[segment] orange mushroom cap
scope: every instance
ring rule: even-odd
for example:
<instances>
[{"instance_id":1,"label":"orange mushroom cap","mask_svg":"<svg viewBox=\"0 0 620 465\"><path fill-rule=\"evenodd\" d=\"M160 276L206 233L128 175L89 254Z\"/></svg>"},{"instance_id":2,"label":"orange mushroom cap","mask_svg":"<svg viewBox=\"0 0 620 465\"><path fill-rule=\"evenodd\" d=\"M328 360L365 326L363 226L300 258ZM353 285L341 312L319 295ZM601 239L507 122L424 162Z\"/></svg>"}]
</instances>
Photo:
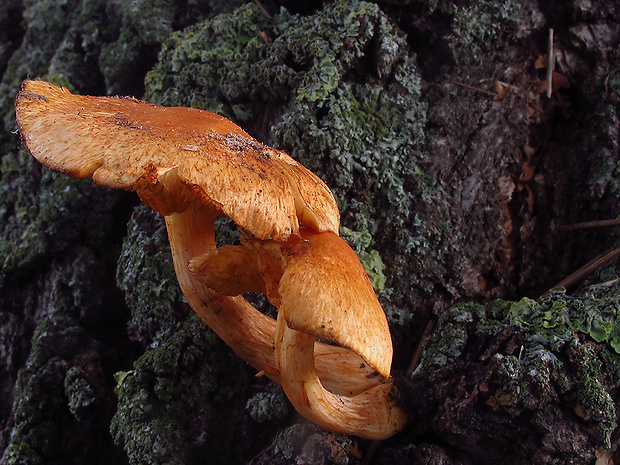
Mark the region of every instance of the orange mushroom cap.
<instances>
[{"instance_id":1,"label":"orange mushroom cap","mask_svg":"<svg viewBox=\"0 0 620 465\"><path fill-rule=\"evenodd\" d=\"M339 213L333 195L323 181L285 153L261 144L236 125L225 118L203 110L180 107L165 108L131 98L79 96L44 81L24 81L16 100L17 123L24 143L37 160L50 169L76 177L92 177L95 182L108 187L136 190L145 201L163 214L183 211L190 199L197 199L230 217L242 228L259 238L287 239L291 234L298 234L299 223L320 231L338 231ZM159 192L167 189L169 198L162 201Z\"/></svg>"}]
</instances>

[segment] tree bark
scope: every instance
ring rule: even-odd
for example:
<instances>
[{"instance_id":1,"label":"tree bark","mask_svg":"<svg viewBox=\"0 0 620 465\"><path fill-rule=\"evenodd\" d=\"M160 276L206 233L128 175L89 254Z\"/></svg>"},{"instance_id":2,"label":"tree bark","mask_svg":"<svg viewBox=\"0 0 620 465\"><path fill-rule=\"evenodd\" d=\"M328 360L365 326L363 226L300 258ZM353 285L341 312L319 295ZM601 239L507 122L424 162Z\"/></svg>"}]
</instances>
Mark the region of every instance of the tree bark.
<instances>
[{"instance_id":1,"label":"tree bark","mask_svg":"<svg viewBox=\"0 0 620 465\"><path fill-rule=\"evenodd\" d=\"M599 254L620 247L617 224L584 228L571 225L615 219L620 215L620 47L620 9L614 2L575 0L564 2L467 1L289 2L30 1L9 0L0 5L0 103L3 117L0 138L0 444L5 463L223 463L285 464L396 463L619 463L617 435L620 344L618 261L612 261L576 283L536 301L546 291ZM365 264L388 317L395 347L393 373L412 421L403 432L379 444L323 431L298 417L279 387L259 377L190 312L176 283L163 220L130 193L105 190L89 181L69 179L43 170L22 147L15 131L13 101L23 78L42 78L81 94L132 95L160 105L201 107L232 119L258 140L287 152L323 178L335 194L342 216L342 232ZM411 374L406 371L430 320L435 325L423 343L419 367ZM222 241L234 241L233 227L224 220L218 227ZM266 309L264 296L253 295L253 304ZM554 60L548 59L551 28Z\"/></svg>"}]
</instances>

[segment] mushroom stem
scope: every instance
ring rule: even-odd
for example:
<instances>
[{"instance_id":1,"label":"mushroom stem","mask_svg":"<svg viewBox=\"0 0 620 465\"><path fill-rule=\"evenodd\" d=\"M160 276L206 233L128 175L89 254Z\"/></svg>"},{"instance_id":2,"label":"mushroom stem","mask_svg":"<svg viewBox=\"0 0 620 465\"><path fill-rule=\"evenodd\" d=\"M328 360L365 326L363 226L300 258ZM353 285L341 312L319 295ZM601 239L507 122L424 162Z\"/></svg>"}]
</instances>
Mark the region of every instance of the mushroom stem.
<instances>
[{"instance_id":1,"label":"mushroom stem","mask_svg":"<svg viewBox=\"0 0 620 465\"><path fill-rule=\"evenodd\" d=\"M259 312L240 296L224 296L201 284L189 271L188 266L190 259L195 256L204 254L216 248L214 230L214 220L218 216L218 212L201 204L192 203L183 213L174 213L165 217L176 272L181 289L189 304L202 320L240 356L258 370L263 370L271 376L276 371L273 353L273 336L275 329L274 321Z\"/></svg>"},{"instance_id":2,"label":"mushroom stem","mask_svg":"<svg viewBox=\"0 0 620 465\"><path fill-rule=\"evenodd\" d=\"M262 371L274 381L280 384L280 374L276 366L274 348L275 320L261 313L240 296L226 296L208 287L200 280L200 276L190 272L189 263L192 258L205 255L216 249L214 230L214 220L219 215L217 211L202 204L192 203L181 213L173 213L165 217L177 277L183 293L192 309L214 332L240 356L258 371ZM316 342L317 369L325 384L331 391L343 394L356 394L377 385L381 378L359 355L349 349Z\"/></svg>"},{"instance_id":3,"label":"mushroom stem","mask_svg":"<svg viewBox=\"0 0 620 465\"><path fill-rule=\"evenodd\" d=\"M278 368L281 374L281 384L289 399L300 414L327 430L344 434L352 434L369 439L383 439L393 435L406 424L406 415L397 405L394 388L389 380L354 396L337 395L325 389L315 368L313 347L315 343L315 336L289 328L285 320L284 313L280 308L276 328L276 359Z\"/></svg>"}]
</instances>

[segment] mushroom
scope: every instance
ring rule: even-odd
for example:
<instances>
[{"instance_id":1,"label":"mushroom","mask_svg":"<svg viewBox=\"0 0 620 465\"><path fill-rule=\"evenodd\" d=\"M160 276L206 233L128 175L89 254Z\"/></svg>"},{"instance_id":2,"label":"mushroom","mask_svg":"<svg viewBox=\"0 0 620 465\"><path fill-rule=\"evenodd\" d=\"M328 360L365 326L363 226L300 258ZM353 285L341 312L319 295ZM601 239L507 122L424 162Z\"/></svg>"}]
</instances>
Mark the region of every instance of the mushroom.
<instances>
[{"instance_id":1,"label":"mushroom","mask_svg":"<svg viewBox=\"0 0 620 465\"><path fill-rule=\"evenodd\" d=\"M348 305L338 317L340 330L325 323L328 314L334 316L339 311L329 307L327 299L340 291L329 284L331 277L315 266L304 270L304 260L317 261L332 269L336 255L328 245L338 241L339 214L333 195L322 180L281 151L264 146L227 119L206 111L180 107L164 108L131 98L80 96L43 81L24 81L16 100L17 124L25 145L40 163L52 170L76 177L90 177L100 185L136 191L142 200L165 217L177 278L191 308L237 353L260 372L281 383L299 412L329 429L375 438L391 435L404 423L404 415L392 401L389 377L392 351L385 316L377 301L365 312L382 317L381 338L373 337L367 329L358 340L348 334L348 328L358 332L365 322L354 316L352 305L361 298L352 289ZM246 237L246 245L215 248L214 221L220 215L231 217ZM280 307L277 323L251 306L240 294L249 290L261 290ZM372 412L348 429L338 427L344 417L357 416L356 409ZM316 288L312 296L299 279L311 271ZM300 312L292 312L302 294L314 301ZM291 366L297 346L307 351L299 357L300 367ZM374 407L386 404L388 413L371 418ZM388 428L377 425L369 428L360 423L384 422L387 417ZM341 416L335 401L351 406ZM317 414L316 404L326 403L323 414ZM318 336L341 346L314 341ZM309 390L297 385L306 380L313 388ZM346 273L333 282L345 285ZM318 321L327 331L318 331L313 325ZM309 398L304 407L298 401L299 396ZM211 262L212 272L205 272L205 264ZM327 233L331 241L321 239ZM374 347L378 342L384 349Z\"/></svg>"}]
</instances>

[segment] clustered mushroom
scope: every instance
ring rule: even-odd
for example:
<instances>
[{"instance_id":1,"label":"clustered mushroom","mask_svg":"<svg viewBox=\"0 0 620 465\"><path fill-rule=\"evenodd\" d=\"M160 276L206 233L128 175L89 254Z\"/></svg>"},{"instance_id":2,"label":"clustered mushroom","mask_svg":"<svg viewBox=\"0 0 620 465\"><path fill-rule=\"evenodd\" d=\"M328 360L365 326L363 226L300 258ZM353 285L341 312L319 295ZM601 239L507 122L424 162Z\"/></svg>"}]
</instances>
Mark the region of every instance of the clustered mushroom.
<instances>
[{"instance_id":1,"label":"clustered mushroom","mask_svg":"<svg viewBox=\"0 0 620 465\"><path fill-rule=\"evenodd\" d=\"M392 344L385 315L358 257L339 235L339 213L333 195L323 181L285 153L259 143L231 121L207 111L181 107L161 107L131 98L80 96L46 82L25 80L16 100L17 124L24 144L41 164L55 171L79 178L91 177L99 185L136 191L142 200L165 217L177 278L190 307L239 355L261 373L279 383L298 412L327 430L374 439L389 437L403 427L407 418L397 403L398 394L391 381ZM222 214L231 218L240 229L241 245L215 246L214 220ZM277 320L262 314L241 296L250 291L262 292L278 310Z\"/></svg>"}]
</instances>

